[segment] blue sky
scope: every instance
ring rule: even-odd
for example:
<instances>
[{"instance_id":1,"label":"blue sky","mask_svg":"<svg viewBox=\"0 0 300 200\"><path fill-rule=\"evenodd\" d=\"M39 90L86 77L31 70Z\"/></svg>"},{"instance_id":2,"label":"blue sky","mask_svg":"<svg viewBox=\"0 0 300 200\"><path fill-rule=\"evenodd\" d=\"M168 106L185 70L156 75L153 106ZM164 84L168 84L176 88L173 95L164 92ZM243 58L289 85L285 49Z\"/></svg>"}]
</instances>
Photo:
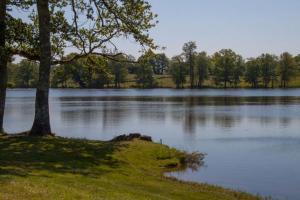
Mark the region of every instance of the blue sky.
<instances>
[{"instance_id":1,"label":"blue sky","mask_svg":"<svg viewBox=\"0 0 300 200\"><path fill-rule=\"evenodd\" d=\"M258 56L259 54L267 52L277 54L288 51L294 54L300 54L300 0L183 0L148 0L153 7L153 11L158 14L159 24L151 31L151 35L159 45L167 47L165 51L169 56L175 55L180 53L184 42L191 41L196 41L198 46L199 51L205 50L210 54L223 48L230 48L246 57ZM135 55L136 53L133 47L128 49Z\"/></svg>"},{"instance_id":2,"label":"blue sky","mask_svg":"<svg viewBox=\"0 0 300 200\"><path fill-rule=\"evenodd\" d=\"M206 51L210 54L224 48L230 48L245 57L254 57L264 53L271 53L279 55L281 52L287 51L295 55L300 53L300 0L147 0L152 5L152 9L158 16L159 24L151 30L150 35L159 46L166 47L165 53L170 57L181 53L183 44L189 41L196 41L198 46L198 51ZM118 41L118 45L122 51L138 57L140 48L132 39L125 41ZM14 12L18 16L22 16L19 12Z\"/></svg>"}]
</instances>

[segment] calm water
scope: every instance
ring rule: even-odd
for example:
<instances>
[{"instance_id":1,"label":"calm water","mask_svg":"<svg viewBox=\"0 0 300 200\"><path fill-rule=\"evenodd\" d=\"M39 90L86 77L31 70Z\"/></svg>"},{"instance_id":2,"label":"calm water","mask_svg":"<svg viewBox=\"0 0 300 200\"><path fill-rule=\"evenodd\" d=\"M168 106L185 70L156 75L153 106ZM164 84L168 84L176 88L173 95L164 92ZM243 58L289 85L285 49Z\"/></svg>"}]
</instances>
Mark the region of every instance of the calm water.
<instances>
[{"instance_id":1,"label":"calm water","mask_svg":"<svg viewBox=\"0 0 300 200\"><path fill-rule=\"evenodd\" d=\"M189 171L172 173L172 175L182 179L208 183L265 195L271 195L277 198L295 200L300 198L300 89L280 90L181 90L156 89L154 90L51 90L50 107L53 132L61 136L94 139L109 139L122 133L139 132L150 135L156 140L162 139L164 143L188 151L198 151L207 153L204 166L198 171ZM5 118L5 127L7 132L18 132L30 129L33 119L35 90L9 90L8 95L8 100Z\"/></svg>"}]
</instances>

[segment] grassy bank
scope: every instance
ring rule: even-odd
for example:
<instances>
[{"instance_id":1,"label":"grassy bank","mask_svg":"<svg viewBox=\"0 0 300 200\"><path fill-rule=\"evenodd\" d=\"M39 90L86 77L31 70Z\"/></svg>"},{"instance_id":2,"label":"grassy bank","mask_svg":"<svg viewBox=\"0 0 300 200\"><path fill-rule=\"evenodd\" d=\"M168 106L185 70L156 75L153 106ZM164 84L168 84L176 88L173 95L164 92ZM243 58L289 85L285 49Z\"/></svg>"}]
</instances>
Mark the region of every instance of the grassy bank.
<instances>
[{"instance_id":1,"label":"grassy bank","mask_svg":"<svg viewBox=\"0 0 300 200\"><path fill-rule=\"evenodd\" d=\"M156 84L155 88L176 88L176 86L172 79L173 78L169 75L155 75L154 77ZM129 74L126 82L121 84L122 89L123 88L136 88L140 87L136 84L136 79L135 75L131 74ZM300 88L300 74L298 74L294 77L293 77L289 83L287 88ZM214 81L215 80L210 79L206 79L203 84L203 88L223 88L222 85L216 85ZM237 87L238 88L251 88L251 84L247 83L242 77L241 81ZM190 77L186 76L186 82L184 85L185 89L190 87L189 78ZM274 84L274 88L280 88L280 82L275 80ZM263 88L262 84L260 82L260 88ZM227 87L231 88L229 87L235 88L233 85ZM269 86L270 88L271 86L271 82Z\"/></svg>"},{"instance_id":2,"label":"grassy bank","mask_svg":"<svg viewBox=\"0 0 300 200\"><path fill-rule=\"evenodd\" d=\"M170 166L176 166L178 169L182 165L180 161L185 154L176 150L163 145L153 143L139 140L135 140L130 142L106 142L56 138L14 137L0 136L0 199L24 200L45 199L106 199L110 200L114 199L118 200L151 199L155 200L160 199L192 199L215 200L220 199L224 200L243 199L248 200L259 199L248 194L229 190L203 184L186 183L166 178L162 175L164 171L170 170Z\"/></svg>"},{"instance_id":3,"label":"grassy bank","mask_svg":"<svg viewBox=\"0 0 300 200\"><path fill-rule=\"evenodd\" d=\"M153 88L176 88L176 85L173 81L171 75L154 75L155 84L154 84ZM132 74L128 74L126 81L120 85L121 90L122 89L135 88L140 88L140 87L136 82L136 75ZM202 88L222 89L224 87L221 85L216 85L215 81L211 78L204 81ZM295 76L297 77L292 78L288 85L285 89L292 88L300 88L300 74L299 74ZM228 85L228 88L239 88L237 89L251 88L251 85L242 78L241 79L241 80L237 87L233 85ZM79 88L81 87L77 84L73 82L67 82L67 85L64 87L56 87L52 85L52 88ZM186 76L186 82L183 86L185 87L183 88L190 88L189 76ZM281 88L280 86L280 82L275 80L274 84L274 88ZM12 83L8 83L8 88L20 88L15 86L16 85ZM114 88L114 84L112 83L108 85L103 86L105 87L103 88ZM260 80L259 88L264 88ZM270 83L268 88L271 88L271 83ZM103 89L101 88L97 87L99 88L97 89ZM34 86L31 87L35 88ZM85 89L87 88L82 88Z\"/></svg>"}]
</instances>

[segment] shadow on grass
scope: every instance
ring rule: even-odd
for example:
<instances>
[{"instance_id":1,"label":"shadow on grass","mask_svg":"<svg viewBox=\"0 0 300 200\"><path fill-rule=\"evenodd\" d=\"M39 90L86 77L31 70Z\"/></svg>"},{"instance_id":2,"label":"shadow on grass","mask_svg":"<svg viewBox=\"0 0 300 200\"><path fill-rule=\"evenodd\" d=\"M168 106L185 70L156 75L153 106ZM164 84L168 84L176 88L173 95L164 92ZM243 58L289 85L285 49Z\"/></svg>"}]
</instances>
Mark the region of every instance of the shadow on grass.
<instances>
[{"instance_id":1,"label":"shadow on grass","mask_svg":"<svg viewBox=\"0 0 300 200\"><path fill-rule=\"evenodd\" d=\"M113 152L117 150L122 145L118 143L70 139L58 138L52 137L44 138L24 136L20 137L4 137L0 136L0 176L5 176L9 175L18 176L22 176L35 175L37 171L41 172L60 173L66 173L77 174L87 176L98 176L104 173L108 173L112 170L119 167L121 163L112 157Z\"/></svg>"}]
</instances>

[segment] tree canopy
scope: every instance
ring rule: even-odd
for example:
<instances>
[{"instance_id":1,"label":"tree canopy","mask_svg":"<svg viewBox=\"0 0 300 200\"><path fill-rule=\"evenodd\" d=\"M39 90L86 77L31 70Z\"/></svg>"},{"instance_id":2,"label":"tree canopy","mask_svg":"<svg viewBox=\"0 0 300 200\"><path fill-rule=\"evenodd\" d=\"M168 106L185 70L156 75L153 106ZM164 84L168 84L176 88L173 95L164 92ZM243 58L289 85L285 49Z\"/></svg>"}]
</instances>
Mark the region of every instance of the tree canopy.
<instances>
[{"instance_id":1,"label":"tree canopy","mask_svg":"<svg viewBox=\"0 0 300 200\"><path fill-rule=\"evenodd\" d=\"M31 60L38 60L40 64L39 71L39 83L37 84L36 105L35 117L31 133L34 134L51 134L48 99L50 82L50 71L51 65L59 65L72 62L80 58L86 58L92 55L96 55L115 60L121 53L114 41L120 38L132 38L143 47L157 48L147 32L157 23L155 20L156 16L151 10L151 6L147 1L141 0L51 0L13 0L11 1L1 1L1 8L0 12L1 18L0 25L4 32L1 32L1 62L0 70L5 70L0 78L1 94L0 92L1 103L0 110L3 114L5 98L7 59L3 59L13 55L19 55ZM24 9L29 13L26 19L18 19L13 15L15 9ZM75 52L72 57L67 57L65 51L72 48ZM1 115L1 132L2 130L2 113ZM7 33L7 37L3 36Z\"/></svg>"}]
</instances>

